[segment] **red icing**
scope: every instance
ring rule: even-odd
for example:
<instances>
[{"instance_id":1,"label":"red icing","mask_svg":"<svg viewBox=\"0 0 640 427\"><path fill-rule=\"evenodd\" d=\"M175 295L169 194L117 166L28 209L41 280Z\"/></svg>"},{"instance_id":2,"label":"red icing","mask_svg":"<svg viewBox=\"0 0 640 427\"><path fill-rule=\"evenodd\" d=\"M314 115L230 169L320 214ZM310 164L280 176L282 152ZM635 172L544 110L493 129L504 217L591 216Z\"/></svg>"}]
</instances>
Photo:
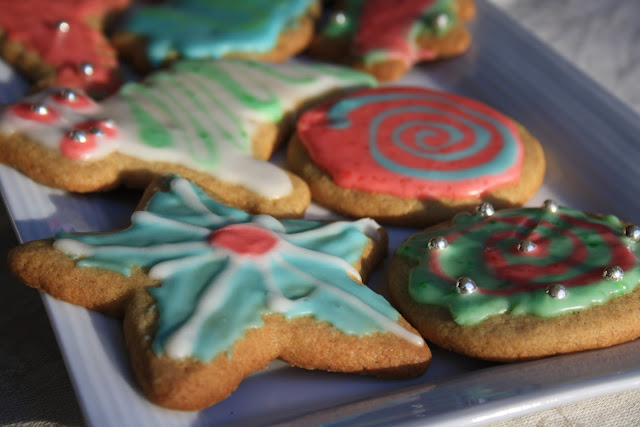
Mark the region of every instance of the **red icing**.
<instances>
[{"instance_id":1,"label":"red icing","mask_svg":"<svg viewBox=\"0 0 640 427\"><path fill-rule=\"evenodd\" d=\"M433 4L435 0L395 0L391 8L388 0L366 0L364 4L359 19L358 30L353 43L353 50L355 54L363 56L372 51L383 50L388 57L401 60L408 65L421 60L431 59L435 56L432 51L423 49L419 50L414 41L409 38L411 28L426 10Z\"/></svg>"},{"instance_id":2,"label":"red icing","mask_svg":"<svg viewBox=\"0 0 640 427\"><path fill-rule=\"evenodd\" d=\"M73 159L81 159L88 153L96 149L98 145L96 135L87 132L86 137L86 141L82 142L72 139L69 134L64 136L60 144L60 150L65 157Z\"/></svg>"},{"instance_id":3,"label":"red icing","mask_svg":"<svg viewBox=\"0 0 640 427\"><path fill-rule=\"evenodd\" d=\"M59 119L60 115L55 110L48 106L46 106L46 114L40 114L34 110L34 104L30 103L19 103L11 106L10 111L17 116L23 119L30 120L42 123L49 124L53 123Z\"/></svg>"},{"instance_id":4,"label":"red icing","mask_svg":"<svg viewBox=\"0 0 640 427\"><path fill-rule=\"evenodd\" d=\"M339 100L322 105L303 114L298 122L298 136L314 163L329 173L335 183L343 187L410 198L426 198L439 197L462 198L478 195L504 184L519 180L523 151L517 129L510 120L488 106L464 97L419 88L399 87L388 87L356 91ZM482 174L474 177L439 179L430 179L413 176L383 167L372 157L371 149L374 144L384 157L404 167L424 171L464 172L471 168L483 165L494 158L503 149L504 139L496 128L486 117L506 128L517 145L517 159L504 172ZM352 99L385 94L401 94L397 99L366 103L351 111L348 117L348 126L336 126L326 115L337 102L347 103ZM478 141L470 123L480 126L490 134L488 144L476 153L454 160L444 160L409 154L409 150L447 155L467 149ZM451 126L460 133L461 139L455 143L445 145L449 140L446 132L439 125ZM409 95L435 95L436 99L430 100L402 98L405 93ZM392 143L391 136L396 130L405 147ZM445 113L435 113L424 109L438 108ZM419 121L420 125L406 126L403 131L400 126ZM379 120L374 132L371 125L374 119ZM406 111L415 106L422 111ZM430 134L426 137L420 133L426 130ZM434 122L431 126L423 124L427 121ZM401 113L386 114L395 110ZM416 139L424 146L417 146Z\"/></svg>"},{"instance_id":5,"label":"red icing","mask_svg":"<svg viewBox=\"0 0 640 427\"><path fill-rule=\"evenodd\" d=\"M227 226L212 232L209 237L209 244L215 246L224 248L238 254L245 255L261 255L270 251L278 242L278 238L271 232L262 228L248 224L239 224Z\"/></svg>"},{"instance_id":6,"label":"red icing","mask_svg":"<svg viewBox=\"0 0 640 427\"><path fill-rule=\"evenodd\" d=\"M63 93L64 89L55 93L51 96L52 100L59 104L76 109L84 109L97 106L97 104L89 97L83 93L76 91L73 92L74 96L71 98L65 97Z\"/></svg>"},{"instance_id":7,"label":"red icing","mask_svg":"<svg viewBox=\"0 0 640 427\"><path fill-rule=\"evenodd\" d=\"M107 13L127 6L131 0L16 0L3 2L0 18L0 25L9 41L18 43L28 50L35 52L46 62L56 68L57 74L53 84L85 89L92 92L114 91L120 84L117 73L118 63L115 53L102 33L88 25L89 18L95 20ZM80 68L83 63L90 63L93 67L93 75L85 75ZM69 32L59 31L57 24L62 21L69 23Z\"/></svg>"},{"instance_id":8,"label":"red icing","mask_svg":"<svg viewBox=\"0 0 640 427\"><path fill-rule=\"evenodd\" d=\"M103 120L90 120L75 125L73 129L84 131L86 136L85 141L78 141L72 138L70 133L65 135L60 142L60 150L65 157L73 159L80 159L84 158L89 154L98 148L99 139L108 141L118 135L118 130L108 122ZM101 134L96 134L97 129Z\"/></svg>"}]
</instances>

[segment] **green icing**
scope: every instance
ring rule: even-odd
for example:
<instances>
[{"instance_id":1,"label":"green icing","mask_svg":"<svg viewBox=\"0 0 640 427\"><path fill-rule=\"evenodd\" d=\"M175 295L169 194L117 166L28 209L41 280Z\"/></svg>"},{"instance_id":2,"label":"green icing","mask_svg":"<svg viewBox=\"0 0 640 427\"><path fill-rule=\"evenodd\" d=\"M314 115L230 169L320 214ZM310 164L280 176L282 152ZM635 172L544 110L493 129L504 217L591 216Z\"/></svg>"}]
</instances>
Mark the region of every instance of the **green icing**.
<instances>
[{"instance_id":1,"label":"green icing","mask_svg":"<svg viewBox=\"0 0 640 427\"><path fill-rule=\"evenodd\" d=\"M250 129L262 121L274 123L281 121L291 106L335 88L352 85L373 86L376 82L371 76L342 67L318 64L267 64L244 60L185 60L176 62L170 70L156 73L141 83L127 83L118 94L129 105L139 143L154 148L171 148L186 154L196 163L207 169L218 167L227 147L231 146L245 153L251 154Z\"/></svg>"},{"instance_id":2,"label":"green icing","mask_svg":"<svg viewBox=\"0 0 640 427\"><path fill-rule=\"evenodd\" d=\"M283 115L283 109L281 100L276 93L264 87L260 91L268 93L268 98L259 97L251 89L252 86L245 82L237 76L230 74L214 62L210 61L204 61L184 60L175 64L174 69L179 72L190 72L198 74L208 79L214 80L241 102L249 108L265 116L265 118L273 122L279 121ZM247 68L257 68L255 62L251 61L237 62L242 64ZM240 126L242 125L240 118L236 116L232 119ZM261 70L270 70L272 67L262 65ZM281 76L274 72L271 75ZM285 78L280 78L284 81L289 81Z\"/></svg>"},{"instance_id":3,"label":"green icing","mask_svg":"<svg viewBox=\"0 0 640 427\"><path fill-rule=\"evenodd\" d=\"M429 6L424 15L414 25L410 31L410 39L414 39L419 34L424 33L431 34L438 37L445 35L458 23L458 18L453 8L453 0L436 0L433 4ZM446 25L439 25L437 22L437 18L442 15L447 17Z\"/></svg>"},{"instance_id":4,"label":"green icing","mask_svg":"<svg viewBox=\"0 0 640 427\"><path fill-rule=\"evenodd\" d=\"M323 35L327 37L334 38L352 37L357 30L360 11L365 0L348 0L344 2L342 10L331 15L321 30ZM344 20L342 21L337 20L338 13L341 13Z\"/></svg>"},{"instance_id":5,"label":"green icing","mask_svg":"<svg viewBox=\"0 0 640 427\"><path fill-rule=\"evenodd\" d=\"M389 60L390 56L388 50L384 49L373 49L368 51L362 55L362 61L366 67L370 67L377 63L385 62Z\"/></svg>"},{"instance_id":6,"label":"green icing","mask_svg":"<svg viewBox=\"0 0 640 427\"><path fill-rule=\"evenodd\" d=\"M312 66L320 72L334 77L343 80L351 82L355 85L366 87L374 87L377 85L377 81L373 76L344 67L339 67L321 63L314 63Z\"/></svg>"},{"instance_id":7,"label":"green icing","mask_svg":"<svg viewBox=\"0 0 640 427\"><path fill-rule=\"evenodd\" d=\"M201 123L194 115L189 113L189 110L194 108L202 112L207 111L206 106L202 103L194 92L182 83L182 80L169 73L157 73L148 79L148 84L162 86L163 83L179 90L186 98L187 102L183 104L181 100L174 97L171 101L175 104L174 109L184 112L188 120L202 144L197 145L204 150L204 154L201 150L196 151L193 141L190 141L189 150L190 156L202 165L210 166L214 166L217 161L216 145L206 124ZM215 127L220 127L216 124Z\"/></svg>"},{"instance_id":8,"label":"green icing","mask_svg":"<svg viewBox=\"0 0 640 427\"><path fill-rule=\"evenodd\" d=\"M137 103L131 95L134 91L139 90L139 85L135 83L129 83L121 87L120 94L127 102L138 124L138 128L139 136L142 142L154 148L163 148L173 146L173 139L167 128L157 121L155 117Z\"/></svg>"},{"instance_id":9,"label":"green icing","mask_svg":"<svg viewBox=\"0 0 640 427\"><path fill-rule=\"evenodd\" d=\"M640 268L638 264L640 245L624 235L622 223L614 215L596 218L579 211L563 208L554 213L541 208L525 208L498 212L490 217L463 214L456 216L449 228L419 233L409 238L397 251L397 256L414 260L419 263L409 274L409 293L418 303L442 306L449 310L455 322L464 325L473 325L491 316L504 313L515 315L530 314L542 317L551 317L601 304L616 296L630 293L640 281ZM476 292L464 295L458 292L455 285L459 277L471 277L479 288ZM619 281L607 280L601 275L608 266L624 264L624 278ZM566 298L551 298L544 289L551 284L566 284L567 294ZM449 242L447 248L440 250L430 250L427 246L430 238L443 235ZM514 248L525 238L533 240L538 246L530 253L519 252ZM496 262L494 256L504 259L504 265ZM490 237L496 240L489 243Z\"/></svg>"},{"instance_id":10,"label":"green icing","mask_svg":"<svg viewBox=\"0 0 640 427\"><path fill-rule=\"evenodd\" d=\"M288 75L282 72L276 68L270 66L264 63L254 61L247 63L247 67L255 69L265 74L276 78L284 82L296 84L308 84L313 82L316 76L303 72L298 73L295 75Z\"/></svg>"}]
</instances>

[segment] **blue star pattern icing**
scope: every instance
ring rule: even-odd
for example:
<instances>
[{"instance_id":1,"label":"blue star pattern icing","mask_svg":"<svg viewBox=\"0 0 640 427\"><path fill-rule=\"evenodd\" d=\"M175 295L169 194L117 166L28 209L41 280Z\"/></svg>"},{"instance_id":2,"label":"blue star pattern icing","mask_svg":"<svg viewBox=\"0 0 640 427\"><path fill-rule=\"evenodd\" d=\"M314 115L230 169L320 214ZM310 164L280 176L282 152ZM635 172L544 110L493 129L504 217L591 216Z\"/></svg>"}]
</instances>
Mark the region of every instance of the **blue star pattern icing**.
<instances>
[{"instance_id":1,"label":"blue star pattern icing","mask_svg":"<svg viewBox=\"0 0 640 427\"><path fill-rule=\"evenodd\" d=\"M422 338L398 324L399 314L384 298L362 284L359 273L352 265L360 259L367 245L381 237L378 224L372 220L325 222L293 219L279 220L267 215L252 215L217 203L191 182L177 176L166 177L165 190L154 194L143 209L132 214L132 225L125 230L109 233L57 234L54 244L55 248L75 258L77 267L97 267L128 275L134 267L140 267L162 285L147 290L156 300L158 329L152 343L154 354L179 359L192 358L206 362L225 352L229 355L234 343L250 329L264 325L263 315L277 313L288 319L304 316L327 322L345 334L358 336L390 332L418 346L424 345Z\"/></svg>"}]
</instances>

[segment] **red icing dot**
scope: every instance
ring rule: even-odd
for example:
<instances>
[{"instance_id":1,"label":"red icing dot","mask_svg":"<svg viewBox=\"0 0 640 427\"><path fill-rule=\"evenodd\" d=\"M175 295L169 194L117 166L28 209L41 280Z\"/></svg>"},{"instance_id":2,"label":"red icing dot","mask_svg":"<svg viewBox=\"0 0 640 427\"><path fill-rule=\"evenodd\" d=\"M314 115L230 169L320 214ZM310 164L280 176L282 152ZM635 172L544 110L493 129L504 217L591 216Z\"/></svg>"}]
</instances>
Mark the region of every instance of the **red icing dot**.
<instances>
[{"instance_id":1,"label":"red icing dot","mask_svg":"<svg viewBox=\"0 0 640 427\"><path fill-rule=\"evenodd\" d=\"M76 90L62 89L61 91L54 93L51 97L55 102L68 107L76 109L83 109L95 106L96 104L92 99L85 94L81 92Z\"/></svg>"},{"instance_id":2,"label":"red icing dot","mask_svg":"<svg viewBox=\"0 0 640 427\"><path fill-rule=\"evenodd\" d=\"M19 103L11 106L10 109L13 114L23 119L35 121L42 123L52 123L59 119L59 115L55 110L48 106L26 103Z\"/></svg>"},{"instance_id":3,"label":"red icing dot","mask_svg":"<svg viewBox=\"0 0 640 427\"><path fill-rule=\"evenodd\" d=\"M208 240L210 245L220 247L242 255L261 255L266 253L274 247L278 242L278 237L271 232L257 226L246 224L239 224L224 227L211 233Z\"/></svg>"},{"instance_id":4,"label":"red icing dot","mask_svg":"<svg viewBox=\"0 0 640 427\"><path fill-rule=\"evenodd\" d=\"M77 135L74 137L71 132L65 135L60 143L60 150L65 157L73 159L81 159L88 153L94 150L97 146L96 136L86 131L82 137Z\"/></svg>"}]
</instances>

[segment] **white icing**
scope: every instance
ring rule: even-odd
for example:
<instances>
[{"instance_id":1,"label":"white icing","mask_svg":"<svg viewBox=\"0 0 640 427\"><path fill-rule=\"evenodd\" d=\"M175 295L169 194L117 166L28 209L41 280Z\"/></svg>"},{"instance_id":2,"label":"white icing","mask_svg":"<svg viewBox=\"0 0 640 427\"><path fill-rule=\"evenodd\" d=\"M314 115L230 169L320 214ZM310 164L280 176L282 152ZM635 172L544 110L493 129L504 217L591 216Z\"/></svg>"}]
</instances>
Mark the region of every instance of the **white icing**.
<instances>
[{"instance_id":1,"label":"white icing","mask_svg":"<svg viewBox=\"0 0 640 427\"><path fill-rule=\"evenodd\" d=\"M184 204L209 220L211 225L219 225L223 223L224 219L210 211L202 202L197 195L189 181L183 178L172 179L170 186L172 190L181 200ZM208 229L207 232L211 232Z\"/></svg>"},{"instance_id":2,"label":"white icing","mask_svg":"<svg viewBox=\"0 0 640 427\"><path fill-rule=\"evenodd\" d=\"M182 326L172 333L165 343L165 351L168 356L174 358L183 359L193 354L193 347L202 324L206 321L210 314L219 310L225 300L224 296L227 291L229 284L234 282L231 279L239 267L237 260L231 257L226 267L205 290L199 299L196 307L193 313L189 318Z\"/></svg>"},{"instance_id":3,"label":"white icing","mask_svg":"<svg viewBox=\"0 0 640 427\"><path fill-rule=\"evenodd\" d=\"M295 243L301 240L306 239L320 238L324 236L338 234L342 232L344 228L345 221L337 221L329 223L322 227L292 234L287 235L286 237L289 242ZM374 220L370 218L363 218L353 222L349 222L349 224L357 226L359 230L370 238L377 241L381 238L379 228L380 230L380 225Z\"/></svg>"},{"instance_id":4,"label":"white icing","mask_svg":"<svg viewBox=\"0 0 640 427\"><path fill-rule=\"evenodd\" d=\"M353 295L339 288L319 280L303 271L296 268L290 264L286 263L282 257L278 255L273 257L280 262L281 266L299 275L310 283L323 288L337 295L348 304L363 312L381 326L387 331L415 345L420 346L424 346L424 341L421 336L407 330L392 320L381 314Z\"/></svg>"},{"instance_id":5,"label":"white icing","mask_svg":"<svg viewBox=\"0 0 640 427\"><path fill-rule=\"evenodd\" d=\"M261 227L268 229L277 233L285 233L286 231L285 227L280 221L273 217L269 215L264 214L260 214L254 216L252 220L253 223Z\"/></svg>"},{"instance_id":6,"label":"white icing","mask_svg":"<svg viewBox=\"0 0 640 427\"><path fill-rule=\"evenodd\" d=\"M353 280L362 284L362 278L358 271L347 261L337 256L304 248L299 246L294 245L283 239L281 243L283 247L283 251L296 254L301 257L307 257L314 260L318 260L341 267Z\"/></svg>"},{"instance_id":7,"label":"white icing","mask_svg":"<svg viewBox=\"0 0 640 427\"><path fill-rule=\"evenodd\" d=\"M155 265L150 269L148 274L150 278L157 280L162 280L174 274L181 269L193 265L198 265L205 261L210 263L225 257L224 255L210 252L200 255L170 260L161 262Z\"/></svg>"},{"instance_id":8,"label":"white icing","mask_svg":"<svg viewBox=\"0 0 640 427\"><path fill-rule=\"evenodd\" d=\"M151 77L151 96L145 95L144 90L125 91L101 103L77 110L56 102L52 96L59 88L47 90L26 99L29 102L41 102L60 114L60 118L50 125L20 118L7 109L0 119L0 131L5 133L20 132L52 149L58 149L61 140L77 124L91 120L108 118L114 121L117 132L116 137L96 136L99 147L83 156L83 160L99 159L115 151L148 161L160 161L178 163L210 174L224 181L239 184L267 198L276 199L290 194L293 187L287 174L276 166L251 158L250 142L260 127L267 119L263 111L253 109L239 100L220 83L195 72L169 72L170 79ZM286 114L309 98L313 98L336 88L354 86L354 80L339 77L300 63L276 64L261 64L285 76L291 76L291 81L273 76L243 61L224 60L210 63L242 85L248 93L266 101L276 94ZM127 98L134 99L146 113L165 125L172 137L172 146L157 148L145 144L138 136L140 129ZM206 147L199 135L199 126L209 133L215 146L213 150ZM202 163L210 158L211 150L217 158L215 162ZM312 78L307 82L296 82L301 76Z\"/></svg>"},{"instance_id":9,"label":"white icing","mask_svg":"<svg viewBox=\"0 0 640 427\"><path fill-rule=\"evenodd\" d=\"M76 240L63 238L57 240L53 243L53 247L58 250L66 254L71 255L83 257L89 256L95 253L96 249L94 246L86 244Z\"/></svg>"},{"instance_id":10,"label":"white icing","mask_svg":"<svg viewBox=\"0 0 640 427\"><path fill-rule=\"evenodd\" d=\"M175 229L199 234L203 238L207 236L211 233L210 229L196 225L190 224L179 220L175 220L159 216L148 211L135 211L131 217L132 223L141 223L143 222L161 224L165 224Z\"/></svg>"}]
</instances>

